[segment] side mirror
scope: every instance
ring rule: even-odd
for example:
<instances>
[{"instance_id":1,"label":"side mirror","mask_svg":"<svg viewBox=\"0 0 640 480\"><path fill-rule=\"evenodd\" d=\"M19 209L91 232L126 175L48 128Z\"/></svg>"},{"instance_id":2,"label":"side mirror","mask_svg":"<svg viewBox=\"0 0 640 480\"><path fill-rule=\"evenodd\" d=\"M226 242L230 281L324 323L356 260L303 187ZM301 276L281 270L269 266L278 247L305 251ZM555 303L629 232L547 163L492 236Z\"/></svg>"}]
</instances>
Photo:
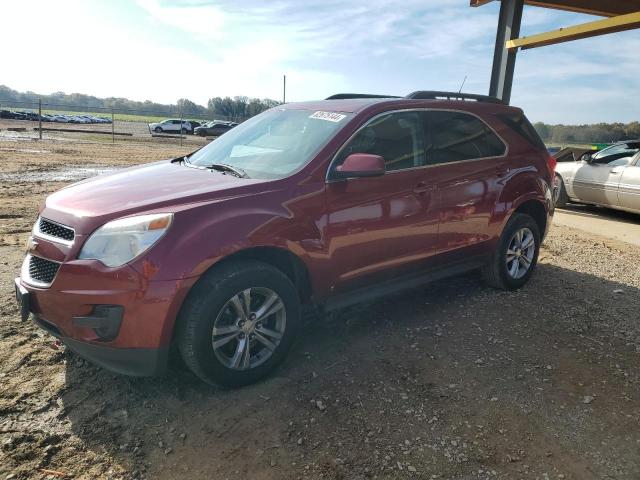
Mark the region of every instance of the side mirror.
<instances>
[{"instance_id":1,"label":"side mirror","mask_svg":"<svg viewBox=\"0 0 640 480\"><path fill-rule=\"evenodd\" d=\"M362 153L353 153L348 156L341 165L336 168L334 175L335 178L345 179L348 178L373 177L385 175L385 164L382 156Z\"/></svg>"},{"instance_id":2,"label":"side mirror","mask_svg":"<svg viewBox=\"0 0 640 480\"><path fill-rule=\"evenodd\" d=\"M588 163L592 163L592 153L584 153L580 158L580 160L585 162Z\"/></svg>"}]
</instances>

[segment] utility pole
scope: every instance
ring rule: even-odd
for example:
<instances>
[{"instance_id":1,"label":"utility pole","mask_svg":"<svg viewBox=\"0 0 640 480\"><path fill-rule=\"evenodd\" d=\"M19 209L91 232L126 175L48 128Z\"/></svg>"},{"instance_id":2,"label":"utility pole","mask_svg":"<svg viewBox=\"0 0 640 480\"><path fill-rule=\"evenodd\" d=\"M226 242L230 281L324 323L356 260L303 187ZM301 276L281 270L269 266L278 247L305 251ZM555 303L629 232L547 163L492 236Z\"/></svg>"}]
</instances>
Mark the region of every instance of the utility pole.
<instances>
[{"instance_id":1,"label":"utility pole","mask_svg":"<svg viewBox=\"0 0 640 480\"><path fill-rule=\"evenodd\" d=\"M180 139L180 145L182 148L183 144L183 119L182 106L180 106L180 133L179 131Z\"/></svg>"},{"instance_id":2,"label":"utility pole","mask_svg":"<svg viewBox=\"0 0 640 480\"><path fill-rule=\"evenodd\" d=\"M283 104L286 103L286 75L283 75Z\"/></svg>"},{"instance_id":3,"label":"utility pole","mask_svg":"<svg viewBox=\"0 0 640 480\"><path fill-rule=\"evenodd\" d=\"M115 127L114 114L114 110L112 107L111 115L112 123L111 121L112 129L112 144L115 144Z\"/></svg>"},{"instance_id":4,"label":"utility pole","mask_svg":"<svg viewBox=\"0 0 640 480\"><path fill-rule=\"evenodd\" d=\"M39 139L42 140L42 105L41 98L39 98L38 105L38 109L39 129Z\"/></svg>"}]
</instances>

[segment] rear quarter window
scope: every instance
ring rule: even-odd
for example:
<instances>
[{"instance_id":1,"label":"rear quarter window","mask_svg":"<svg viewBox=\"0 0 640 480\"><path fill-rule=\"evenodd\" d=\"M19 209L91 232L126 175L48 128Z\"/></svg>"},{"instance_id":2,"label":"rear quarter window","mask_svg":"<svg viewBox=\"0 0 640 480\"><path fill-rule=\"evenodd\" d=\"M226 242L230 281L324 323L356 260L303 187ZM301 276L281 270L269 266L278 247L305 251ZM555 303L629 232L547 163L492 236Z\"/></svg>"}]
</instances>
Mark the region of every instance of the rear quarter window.
<instances>
[{"instance_id":1,"label":"rear quarter window","mask_svg":"<svg viewBox=\"0 0 640 480\"><path fill-rule=\"evenodd\" d=\"M498 115L508 127L535 147L546 150L546 146L533 126L522 112L510 112Z\"/></svg>"},{"instance_id":2,"label":"rear quarter window","mask_svg":"<svg viewBox=\"0 0 640 480\"><path fill-rule=\"evenodd\" d=\"M503 142L487 124L476 116L464 112L448 111L428 111L425 125L426 129L427 159L428 164L436 164L503 156L506 152L506 146Z\"/></svg>"}]
</instances>

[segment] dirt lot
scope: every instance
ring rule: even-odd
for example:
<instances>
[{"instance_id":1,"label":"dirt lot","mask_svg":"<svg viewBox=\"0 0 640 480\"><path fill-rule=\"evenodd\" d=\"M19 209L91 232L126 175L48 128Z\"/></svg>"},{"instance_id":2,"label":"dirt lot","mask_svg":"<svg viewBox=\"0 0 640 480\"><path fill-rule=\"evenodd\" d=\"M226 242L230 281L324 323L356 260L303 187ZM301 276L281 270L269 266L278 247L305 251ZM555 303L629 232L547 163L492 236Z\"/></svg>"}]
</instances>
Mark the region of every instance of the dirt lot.
<instances>
[{"instance_id":1,"label":"dirt lot","mask_svg":"<svg viewBox=\"0 0 640 480\"><path fill-rule=\"evenodd\" d=\"M203 385L177 363L165 378L133 379L110 374L69 353L29 322L19 323L13 297L13 281L23 257L23 246L44 196L75 178L113 167L177 156L191 149L167 145L96 145L54 141L0 141L0 388L0 478L135 478L366 479L370 478L469 479L640 479L640 273L637 267L640 247L557 226L552 231L541 253L541 264L529 286L514 294L484 288L475 274L451 279L322 318L308 321L288 360L271 378L255 386L233 391Z\"/></svg>"}]
</instances>

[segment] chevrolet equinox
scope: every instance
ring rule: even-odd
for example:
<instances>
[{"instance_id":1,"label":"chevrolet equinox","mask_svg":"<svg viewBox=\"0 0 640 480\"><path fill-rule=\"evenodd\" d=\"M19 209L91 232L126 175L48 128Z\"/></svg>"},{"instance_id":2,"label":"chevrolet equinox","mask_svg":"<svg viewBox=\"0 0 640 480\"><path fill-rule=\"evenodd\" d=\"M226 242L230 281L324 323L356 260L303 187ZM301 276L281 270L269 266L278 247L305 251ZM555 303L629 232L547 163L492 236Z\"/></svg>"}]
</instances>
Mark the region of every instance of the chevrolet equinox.
<instances>
[{"instance_id":1,"label":"chevrolet equinox","mask_svg":"<svg viewBox=\"0 0 640 480\"><path fill-rule=\"evenodd\" d=\"M133 375L152 375L165 370L170 347L175 346L187 365L203 381L238 386L261 379L285 358L300 325L301 307L312 306L330 310L473 269L480 269L488 285L509 291L523 286L531 278L553 212L552 191L555 163L522 111L490 97L459 93L419 91L404 97L340 93L322 101L281 105L251 118L201 149L184 157L138 166L70 185L50 195L44 202L28 242L28 249L15 289L23 320L33 314L34 321L78 354L112 371Z\"/></svg>"}]
</instances>

